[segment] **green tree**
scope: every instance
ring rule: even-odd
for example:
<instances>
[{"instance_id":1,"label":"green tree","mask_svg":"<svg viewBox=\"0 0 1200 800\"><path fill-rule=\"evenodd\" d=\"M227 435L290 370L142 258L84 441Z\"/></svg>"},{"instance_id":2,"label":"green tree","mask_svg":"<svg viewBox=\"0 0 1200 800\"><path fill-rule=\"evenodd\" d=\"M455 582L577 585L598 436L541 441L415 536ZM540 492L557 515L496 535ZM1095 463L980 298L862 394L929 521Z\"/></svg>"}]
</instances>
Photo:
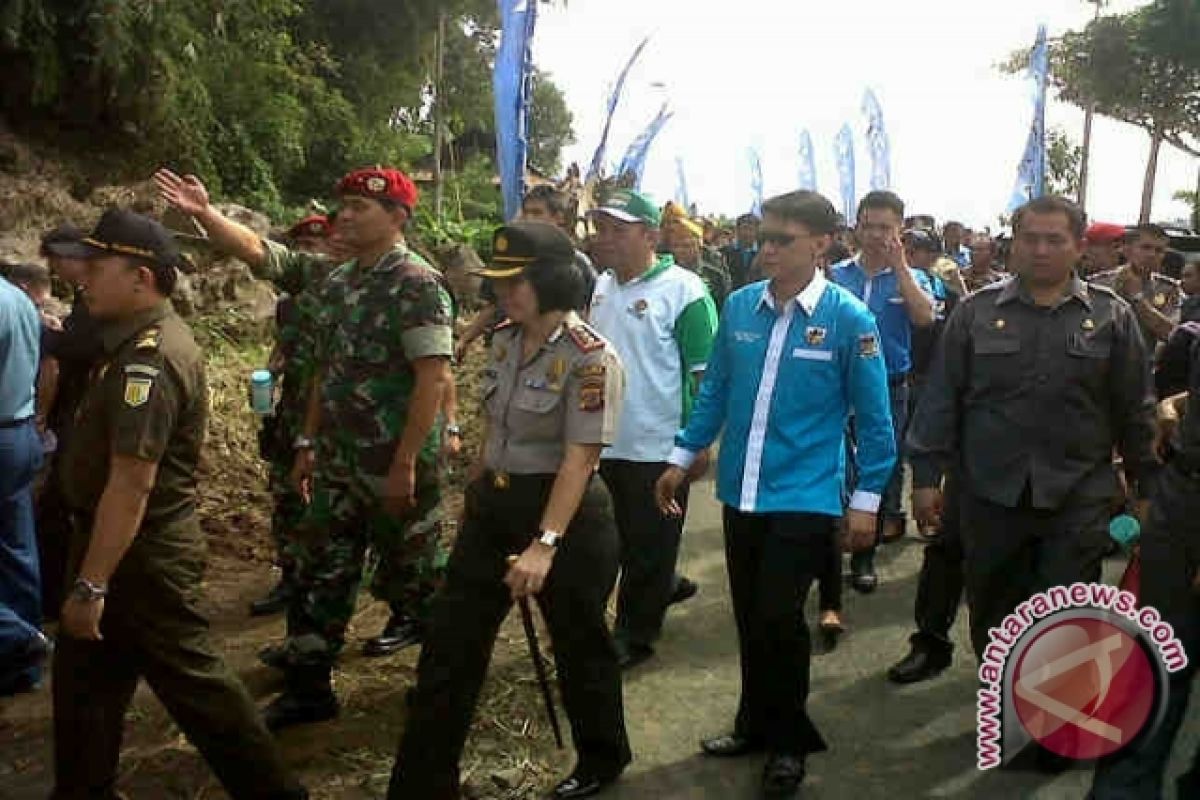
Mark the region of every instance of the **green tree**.
<instances>
[{"instance_id":1,"label":"green tree","mask_svg":"<svg viewBox=\"0 0 1200 800\"><path fill-rule=\"evenodd\" d=\"M1047 189L1049 193L1070 197L1077 197L1080 189L1080 168L1083 150L1063 130L1056 128L1047 131Z\"/></svg>"},{"instance_id":2,"label":"green tree","mask_svg":"<svg viewBox=\"0 0 1200 800\"><path fill-rule=\"evenodd\" d=\"M1143 190L1140 219L1149 220L1159 153L1164 142L1200 157L1200 60L1195 43L1200 32L1200 13L1194 0L1158 0L1129 14L1102 16L1079 31L1070 31L1051 45L1051 80L1063 100L1083 108L1094 107L1097 113L1143 128L1151 140ZM1028 60L1028 53L1017 53L1003 68L1013 72L1023 69Z\"/></svg>"},{"instance_id":3,"label":"green tree","mask_svg":"<svg viewBox=\"0 0 1200 800\"><path fill-rule=\"evenodd\" d=\"M560 170L562 148L575 142L573 127L573 116L560 89L552 81L548 73L538 70L534 73L530 115L528 119L528 160L533 167L545 174L556 174Z\"/></svg>"}]
</instances>

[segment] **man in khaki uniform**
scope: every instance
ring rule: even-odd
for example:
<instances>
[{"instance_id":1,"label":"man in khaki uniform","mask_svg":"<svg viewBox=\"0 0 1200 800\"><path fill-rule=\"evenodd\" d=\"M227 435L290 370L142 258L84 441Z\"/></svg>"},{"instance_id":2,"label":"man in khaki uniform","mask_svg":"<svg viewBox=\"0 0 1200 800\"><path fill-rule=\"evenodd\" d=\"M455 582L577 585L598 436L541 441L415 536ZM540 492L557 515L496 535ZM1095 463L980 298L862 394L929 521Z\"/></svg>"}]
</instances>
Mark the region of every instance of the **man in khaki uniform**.
<instances>
[{"instance_id":1,"label":"man in khaki uniform","mask_svg":"<svg viewBox=\"0 0 1200 800\"><path fill-rule=\"evenodd\" d=\"M73 537L70 548L69 593L61 613L62 634L54 666L56 800L114 798L123 720L140 676L145 678L180 728L206 759L234 800L304 798L308 795L289 772L246 691L213 650L197 603L205 561L204 539L195 516L195 472L204 434L207 396L202 355L185 324L173 313L166 299L174 285L179 253L168 232L155 221L126 211L112 210L104 215L93 234L79 243L77 256L89 260L85 283L88 308L102 324L103 354L92 371L62 468L64 495L72 513Z\"/></svg>"},{"instance_id":2,"label":"man in khaki uniform","mask_svg":"<svg viewBox=\"0 0 1200 800\"><path fill-rule=\"evenodd\" d=\"M1168 248L1168 234L1157 225L1146 224L1130 229L1125 236L1123 248L1128 263L1118 269L1089 276L1088 282L1112 289L1130 304L1136 315L1147 346L1147 355L1153 355L1156 344L1167 340L1180 318L1181 296L1178 282L1159 273Z\"/></svg>"}]
</instances>

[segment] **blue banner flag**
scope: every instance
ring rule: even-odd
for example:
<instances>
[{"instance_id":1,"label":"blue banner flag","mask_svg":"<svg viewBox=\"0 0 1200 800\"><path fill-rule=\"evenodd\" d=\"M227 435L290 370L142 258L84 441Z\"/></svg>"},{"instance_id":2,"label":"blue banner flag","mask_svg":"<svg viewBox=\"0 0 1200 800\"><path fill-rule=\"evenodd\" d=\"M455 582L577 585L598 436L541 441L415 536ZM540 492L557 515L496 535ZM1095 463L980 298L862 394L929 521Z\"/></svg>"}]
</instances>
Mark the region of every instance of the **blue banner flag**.
<instances>
[{"instance_id":1,"label":"blue banner flag","mask_svg":"<svg viewBox=\"0 0 1200 800\"><path fill-rule=\"evenodd\" d=\"M668 110L668 103L664 102L661 108L642 133L631 143L618 167L617 174L620 177L632 172L635 177L633 188L640 189L646 159L650 148L658 134L674 114Z\"/></svg>"},{"instance_id":2,"label":"blue banner flag","mask_svg":"<svg viewBox=\"0 0 1200 800\"><path fill-rule=\"evenodd\" d=\"M536 19L536 0L497 0L502 32L496 57L493 77L497 149L497 163L504 203L505 220L512 220L519 214L523 198L527 157L527 118L531 92L532 58L531 46Z\"/></svg>"},{"instance_id":3,"label":"blue banner flag","mask_svg":"<svg viewBox=\"0 0 1200 800\"><path fill-rule=\"evenodd\" d=\"M750 147L748 153L750 172L750 180L752 203L750 212L761 218L764 192L761 158L758 148Z\"/></svg>"},{"instance_id":4,"label":"blue banner flag","mask_svg":"<svg viewBox=\"0 0 1200 800\"><path fill-rule=\"evenodd\" d=\"M871 183L872 190L885 190L891 188L890 163L890 148L881 107L873 90L867 89L864 95L862 109L868 120L867 141L872 160Z\"/></svg>"},{"instance_id":5,"label":"blue banner flag","mask_svg":"<svg viewBox=\"0 0 1200 800\"><path fill-rule=\"evenodd\" d=\"M628 74L638 59L649 40L647 36L638 45L620 73L610 93L607 104L605 121L600 140L592 158L591 163L585 178L585 182L591 180L599 174L606 156L607 145L611 126Z\"/></svg>"},{"instance_id":6,"label":"blue banner flag","mask_svg":"<svg viewBox=\"0 0 1200 800\"><path fill-rule=\"evenodd\" d=\"M1033 116L1024 153L1018 168L1017 178L1007 210L1010 215L1031 199L1043 196L1046 190L1046 133L1045 118L1047 87L1049 68L1049 53L1045 25L1041 25L1038 30L1037 39L1031 55L1029 73L1032 84Z\"/></svg>"},{"instance_id":7,"label":"blue banner flag","mask_svg":"<svg viewBox=\"0 0 1200 800\"><path fill-rule=\"evenodd\" d=\"M853 225L855 217L856 192L854 143L852 131L848 123L842 126L835 140L835 156L838 169L842 202L842 212L847 225Z\"/></svg>"},{"instance_id":8,"label":"blue banner flag","mask_svg":"<svg viewBox=\"0 0 1200 800\"><path fill-rule=\"evenodd\" d=\"M691 206L683 158L677 155L676 160L677 183L676 192L676 198L684 209L690 209Z\"/></svg>"},{"instance_id":9,"label":"blue banner flag","mask_svg":"<svg viewBox=\"0 0 1200 800\"><path fill-rule=\"evenodd\" d=\"M808 130L804 130L800 135L799 156L799 188L812 191L817 191L817 179L812 138Z\"/></svg>"}]
</instances>

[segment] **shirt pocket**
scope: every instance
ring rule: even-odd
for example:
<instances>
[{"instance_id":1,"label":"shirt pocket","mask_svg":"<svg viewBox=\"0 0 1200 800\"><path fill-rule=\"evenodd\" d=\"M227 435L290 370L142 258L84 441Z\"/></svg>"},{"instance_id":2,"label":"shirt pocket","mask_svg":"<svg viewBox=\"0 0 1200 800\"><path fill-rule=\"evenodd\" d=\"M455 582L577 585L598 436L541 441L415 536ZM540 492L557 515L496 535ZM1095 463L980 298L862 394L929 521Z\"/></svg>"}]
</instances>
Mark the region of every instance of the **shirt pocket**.
<instances>
[{"instance_id":1,"label":"shirt pocket","mask_svg":"<svg viewBox=\"0 0 1200 800\"><path fill-rule=\"evenodd\" d=\"M1111 328L1106 327L1090 335L1077 332L1069 335L1066 346L1069 377L1075 382L1089 386L1101 388L1109 373L1112 344Z\"/></svg>"},{"instance_id":2,"label":"shirt pocket","mask_svg":"<svg viewBox=\"0 0 1200 800\"><path fill-rule=\"evenodd\" d=\"M512 434L510 444L518 441L533 442L542 442L564 438L563 424L563 392L542 388L526 387L517 388L509 413L509 428Z\"/></svg>"},{"instance_id":3,"label":"shirt pocket","mask_svg":"<svg viewBox=\"0 0 1200 800\"><path fill-rule=\"evenodd\" d=\"M1019 385L1022 373L1021 364L1022 345L1019 336L1014 333L1007 334L992 329L976 334L973 341L973 371L977 380L987 386L992 387L1012 388Z\"/></svg>"}]
</instances>

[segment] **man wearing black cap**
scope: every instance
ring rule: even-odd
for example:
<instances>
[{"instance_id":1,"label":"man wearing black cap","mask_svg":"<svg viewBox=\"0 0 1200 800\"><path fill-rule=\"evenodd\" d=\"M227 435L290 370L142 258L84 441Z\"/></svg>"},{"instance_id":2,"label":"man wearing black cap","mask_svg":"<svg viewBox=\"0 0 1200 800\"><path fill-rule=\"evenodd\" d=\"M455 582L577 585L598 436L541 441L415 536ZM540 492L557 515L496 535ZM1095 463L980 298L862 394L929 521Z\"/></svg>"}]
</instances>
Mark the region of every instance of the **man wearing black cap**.
<instances>
[{"instance_id":1,"label":"man wearing black cap","mask_svg":"<svg viewBox=\"0 0 1200 800\"><path fill-rule=\"evenodd\" d=\"M140 677L144 677L190 741L199 749L232 798L302 798L308 796L285 767L246 690L213 651L205 620L196 607L205 559L203 536L195 515L196 470L208 411L203 357L186 324L171 311L167 298L174 286L180 255L168 231L155 221L127 211L111 210L104 215L93 233L68 249L72 256L88 260L84 283L89 311L102 325L103 362L93 370L80 406L79 422L62 463L63 489L75 529L70 549L70 590L61 612L61 636L54 666L54 694L56 799L114 796L123 719Z\"/></svg>"},{"instance_id":2,"label":"man wearing black cap","mask_svg":"<svg viewBox=\"0 0 1200 800\"><path fill-rule=\"evenodd\" d=\"M85 276L86 262L74 255L84 234L74 225L65 222L43 236L40 252L54 276L73 292L72 309L58 330L47 330L43 338L43 361L49 368L39 382L39 407L47 412L38 422L44 430L54 431L58 452L63 452L70 441L76 411L86 386L89 372L102 353L99 326L88 311L81 287ZM70 521L64 513L65 505L62 494L59 458L51 461L50 472L38 501L36 520L42 576L43 609L47 619L56 619L63 598L63 581L66 568L66 549L71 533Z\"/></svg>"}]
</instances>

